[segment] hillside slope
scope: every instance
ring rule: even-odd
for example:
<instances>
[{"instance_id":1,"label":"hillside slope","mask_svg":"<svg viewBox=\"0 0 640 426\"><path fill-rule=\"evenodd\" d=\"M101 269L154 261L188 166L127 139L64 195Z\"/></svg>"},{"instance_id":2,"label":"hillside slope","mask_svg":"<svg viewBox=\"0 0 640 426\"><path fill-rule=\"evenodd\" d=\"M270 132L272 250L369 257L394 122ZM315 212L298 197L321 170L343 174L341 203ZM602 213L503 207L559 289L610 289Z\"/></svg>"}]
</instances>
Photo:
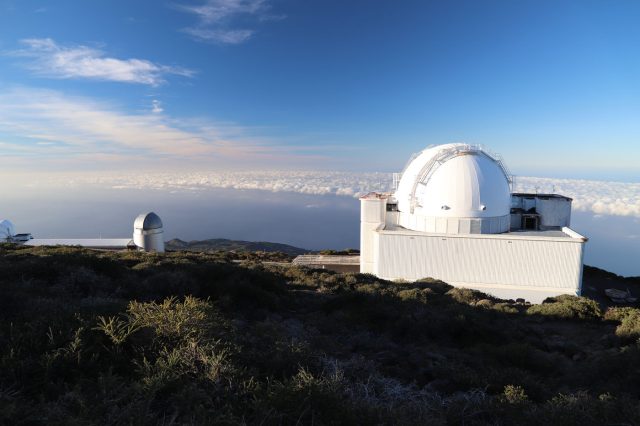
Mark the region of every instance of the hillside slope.
<instances>
[{"instance_id":1,"label":"hillside slope","mask_svg":"<svg viewBox=\"0 0 640 426\"><path fill-rule=\"evenodd\" d=\"M311 252L312 251L286 244L267 242L257 242L237 240L221 239L212 239L192 241L187 242L179 239L173 239L165 243L168 250L208 251L224 250L233 251L249 251L280 252L291 256L295 256Z\"/></svg>"},{"instance_id":2,"label":"hillside slope","mask_svg":"<svg viewBox=\"0 0 640 426\"><path fill-rule=\"evenodd\" d=\"M0 424L22 425L105 424L260 424L264 425L327 424L581 425L640 424L640 346L640 311L630 308L601 311L597 304L585 298L563 297L540 306L510 303L429 279L413 283L391 283L366 275L261 265L251 254L239 265L225 252L178 252L161 255L132 252L98 252L76 248L32 248L1 245L0 256Z\"/></svg>"}]
</instances>

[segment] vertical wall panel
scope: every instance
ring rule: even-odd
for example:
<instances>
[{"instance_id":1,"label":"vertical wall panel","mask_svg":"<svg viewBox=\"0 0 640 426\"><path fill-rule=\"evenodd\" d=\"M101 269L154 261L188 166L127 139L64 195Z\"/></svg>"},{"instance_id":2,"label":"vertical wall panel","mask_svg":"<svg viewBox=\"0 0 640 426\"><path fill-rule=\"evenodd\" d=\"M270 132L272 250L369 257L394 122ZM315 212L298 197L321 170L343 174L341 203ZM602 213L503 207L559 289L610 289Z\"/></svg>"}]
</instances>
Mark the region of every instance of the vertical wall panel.
<instances>
[{"instance_id":1,"label":"vertical wall panel","mask_svg":"<svg viewBox=\"0 0 640 426\"><path fill-rule=\"evenodd\" d=\"M460 283L532 287L551 290L557 289L561 292L579 291L581 275L583 242L568 238L564 241L560 239L551 239L497 238L470 237L438 235L410 235L384 231L376 232L378 240L377 248L378 254L376 269L378 275L384 278L413 280L430 277L453 283Z\"/></svg>"}]
</instances>

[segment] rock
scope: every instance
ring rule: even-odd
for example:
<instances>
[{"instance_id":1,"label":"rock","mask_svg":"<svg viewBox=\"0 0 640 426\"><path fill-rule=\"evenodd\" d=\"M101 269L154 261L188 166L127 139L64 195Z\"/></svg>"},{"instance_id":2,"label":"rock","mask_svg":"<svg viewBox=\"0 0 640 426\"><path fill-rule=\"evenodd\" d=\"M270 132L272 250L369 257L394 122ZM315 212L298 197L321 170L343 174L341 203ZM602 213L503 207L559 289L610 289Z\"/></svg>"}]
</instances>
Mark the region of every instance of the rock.
<instances>
[{"instance_id":1,"label":"rock","mask_svg":"<svg viewBox=\"0 0 640 426\"><path fill-rule=\"evenodd\" d=\"M628 289L625 291L613 288L608 288L604 290L607 297L609 297L613 302L617 304L634 303L637 301L637 297L633 297Z\"/></svg>"}]
</instances>

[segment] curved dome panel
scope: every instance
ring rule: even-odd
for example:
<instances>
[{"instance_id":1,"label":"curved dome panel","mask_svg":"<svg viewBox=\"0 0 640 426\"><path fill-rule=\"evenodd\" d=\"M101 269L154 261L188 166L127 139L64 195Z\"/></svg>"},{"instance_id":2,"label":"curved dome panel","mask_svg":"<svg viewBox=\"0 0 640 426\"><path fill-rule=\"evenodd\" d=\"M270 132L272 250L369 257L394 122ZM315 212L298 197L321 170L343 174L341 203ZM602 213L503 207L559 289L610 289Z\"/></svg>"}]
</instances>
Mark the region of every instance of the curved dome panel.
<instances>
[{"instance_id":1,"label":"curved dome panel","mask_svg":"<svg viewBox=\"0 0 640 426\"><path fill-rule=\"evenodd\" d=\"M458 217L490 217L507 215L510 211L510 195L509 184L501 170L494 162L485 156L474 154L467 154L455 157L441 165L433 174L426 184L419 183L416 189L416 204L415 213L433 216Z\"/></svg>"},{"instance_id":2,"label":"curved dome panel","mask_svg":"<svg viewBox=\"0 0 640 426\"><path fill-rule=\"evenodd\" d=\"M160 229L164 226L159 216L153 212L149 212L151 213L140 214L136 219L134 223L134 228L144 230Z\"/></svg>"},{"instance_id":3,"label":"curved dome panel","mask_svg":"<svg viewBox=\"0 0 640 426\"><path fill-rule=\"evenodd\" d=\"M397 201L400 214L400 224L407 228L420 231L451 233L495 233L508 231L508 219L510 212L510 191L508 175L501 161L488 154L479 147L463 144L447 144L426 149L414 158L404 170L394 197ZM455 219L452 222L445 219Z\"/></svg>"}]
</instances>

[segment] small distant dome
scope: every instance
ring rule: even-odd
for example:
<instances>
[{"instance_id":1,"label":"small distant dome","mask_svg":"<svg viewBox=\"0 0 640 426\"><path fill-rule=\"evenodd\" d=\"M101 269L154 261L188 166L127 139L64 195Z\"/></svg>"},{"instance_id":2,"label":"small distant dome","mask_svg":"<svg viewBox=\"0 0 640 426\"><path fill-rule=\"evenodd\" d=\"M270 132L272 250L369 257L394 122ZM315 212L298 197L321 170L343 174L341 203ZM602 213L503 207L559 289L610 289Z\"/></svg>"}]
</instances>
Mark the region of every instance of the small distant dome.
<instances>
[{"instance_id":1,"label":"small distant dome","mask_svg":"<svg viewBox=\"0 0 640 426\"><path fill-rule=\"evenodd\" d=\"M149 252L164 252L164 234L162 221L158 215L152 212L141 214L135 219L134 224L133 241L140 249Z\"/></svg>"},{"instance_id":2,"label":"small distant dome","mask_svg":"<svg viewBox=\"0 0 640 426\"><path fill-rule=\"evenodd\" d=\"M0 220L0 240L5 240L10 238L15 235L15 228L13 224L13 223L8 220L4 219L5 220Z\"/></svg>"},{"instance_id":3,"label":"small distant dome","mask_svg":"<svg viewBox=\"0 0 640 426\"><path fill-rule=\"evenodd\" d=\"M159 216L153 212L148 213L144 213L139 215L136 219L134 223L134 228L144 230L160 229L163 228L163 223Z\"/></svg>"}]
</instances>

